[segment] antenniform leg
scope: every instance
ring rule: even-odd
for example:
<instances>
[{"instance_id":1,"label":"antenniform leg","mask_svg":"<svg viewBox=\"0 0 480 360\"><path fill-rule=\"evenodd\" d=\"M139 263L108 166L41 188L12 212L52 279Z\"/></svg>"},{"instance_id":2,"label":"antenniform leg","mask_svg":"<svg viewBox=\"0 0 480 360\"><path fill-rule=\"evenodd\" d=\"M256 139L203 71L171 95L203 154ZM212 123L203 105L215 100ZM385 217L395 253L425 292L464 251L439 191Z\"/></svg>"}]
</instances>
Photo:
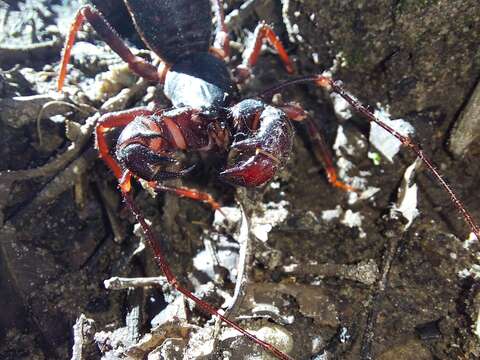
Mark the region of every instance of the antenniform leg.
<instances>
[{"instance_id":1,"label":"antenniform leg","mask_svg":"<svg viewBox=\"0 0 480 360\"><path fill-rule=\"evenodd\" d=\"M270 26L262 22L263 23L258 24L254 32L253 37L254 40L249 44L243 54L243 63L237 67L235 73L239 82L245 81L251 74L253 66L257 63L260 53L261 47L264 41L266 41L276 49L285 67L286 71L290 74L294 72L293 64L280 40L273 30Z\"/></svg>"},{"instance_id":2,"label":"antenniform leg","mask_svg":"<svg viewBox=\"0 0 480 360\"><path fill-rule=\"evenodd\" d=\"M213 316L217 316L224 322L274 355L278 358L284 360L293 360L288 356L273 346L261 340L252 334L243 329L236 323L221 315L217 309L206 302L200 299L188 290L180 285L171 270L166 260L162 249L158 240L154 235L150 227L134 203L130 193L121 191L127 205L134 215L141 226L147 241L153 253L156 262L166 276L168 283L189 299L193 301L205 312Z\"/></svg>"},{"instance_id":3,"label":"antenniform leg","mask_svg":"<svg viewBox=\"0 0 480 360\"><path fill-rule=\"evenodd\" d=\"M335 92L351 105L354 110L361 114L370 121L375 123L391 134L400 141L402 145L408 148L416 154L424 163L440 185L449 195L453 203L470 227L472 232L480 239L480 228L475 221L469 212L448 183L441 175L429 157L425 154L420 145L416 143L408 136L404 136L377 118L368 108L363 105L352 95L347 92L339 81L335 81L328 77L320 74L320 75L307 76L287 81L264 91L260 96L265 99L270 98L273 94L277 93L282 89L288 86L295 84L312 82L321 87L329 91Z\"/></svg>"},{"instance_id":4,"label":"antenniform leg","mask_svg":"<svg viewBox=\"0 0 480 360\"><path fill-rule=\"evenodd\" d=\"M346 184L338 179L337 172L333 164L333 160L331 152L320 130L313 120L314 119L309 118L307 113L301 106L294 104L289 104L280 107L287 115L291 120L304 122L307 128L308 134L313 146L314 155L323 166L326 172L328 181L332 186L337 187L345 191L356 191L356 189L351 186Z\"/></svg>"},{"instance_id":5,"label":"antenniform leg","mask_svg":"<svg viewBox=\"0 0 480 360\"><path fill-rule=\"evenodd\" d=\"M221 178L233 184L244 186L259 186L270 180L279 169L284 166L291 152L293 137L293 128L286 114L281 110L257 100L248 99L239 103L231 109L232 113L235 132L232 147L234 154L238 152L233 164L220 173ZM245 139L239 139L242 135Z\"/></svg>"},{"instance_id":6,"label":"antenniform leg","mask_svg":"<svg viewBox=\"0 0 480 360\"><path fill-rule=\"evenodd\" d=\"M119 36L98 10L88 4L79 9L71 25L67 38L63 52L57 86L59 91L62 90L67 70L67 65L69 61L76 34L82 24L86 19L100 36L124 61L128 63L130 69L138 75L147 79L154 81L162 82L163 75L159 73L156 67L145 60L133 54L128 48Z\"/></svg>"}]
</instances>

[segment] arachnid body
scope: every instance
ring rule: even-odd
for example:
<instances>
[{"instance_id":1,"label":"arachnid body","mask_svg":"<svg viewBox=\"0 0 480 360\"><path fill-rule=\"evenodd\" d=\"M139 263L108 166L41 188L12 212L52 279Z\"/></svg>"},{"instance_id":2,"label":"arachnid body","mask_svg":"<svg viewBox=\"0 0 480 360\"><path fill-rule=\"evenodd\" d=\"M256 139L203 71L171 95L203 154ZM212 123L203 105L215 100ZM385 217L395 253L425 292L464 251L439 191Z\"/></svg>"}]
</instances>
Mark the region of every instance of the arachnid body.
<instances>
[{"instance_id":1,"label":"arachnid body","mask_svg":"<svg viewBox=\"0 0 480 360\"><path fill-rule=\"evenodd\" d=\"M230 53L228 33L224 23L221 1L216 1L217 23L214 44L210 49L211 25L211 10L208 0L193 2L189 1L165 2L125 0L139 33L148 47L160 57L162 63L157 67L132 54L100 14L90 6L82 7L78 12L70 31L62 61L58 85L61 90L66 74L66 68L76 33L84 20L88 21L107 44L127 62L131 70L142 77L163 84L165 94L173 106L167 109L142 107L103 115L96 128L96 139L101 156L115 175L127 205L137 218L145 233L156 260L170 284L208 313L218 316L226 323L281 359L290 359L288 355L244 330L235 323L219 314L217 310L181 286L168 267L158 241L142 215L133 202L131 186L132 178L144 179L153 190L174 192L179 195L208 202L215 209L219 205L207 194L191 189L167 187L162 182L189 174L191 167L180 166L176 159L177 152L229 152L229 160L219 174L222 179L235 185L255 187L267 183L286 163L292 149L293 128L290 121L305 121L309 135L326 165L329 180L334 186L350 191L354 189L338 180L328 152L315 124L298 104L270 104L271 95L288 86L298 83L312 83L341 96L357 111L389 132L419 156L438 179L466 220L475 234L480 232L471 216L419 147L409 137L402 135L380 121L337 82L321 74L294 79L268 89L259 98L243 99L237 94L236 83L246 81L257 61L262 43L265 39L276 48L288 73L293 71L293 67L284 48L269 26L260 23L255 32L255 40L245 54L243 63L235 69L233 78L226 63ZM108 129L123 127L113 155L107 144L106 135Z\"/></svg>"}]
</instances>

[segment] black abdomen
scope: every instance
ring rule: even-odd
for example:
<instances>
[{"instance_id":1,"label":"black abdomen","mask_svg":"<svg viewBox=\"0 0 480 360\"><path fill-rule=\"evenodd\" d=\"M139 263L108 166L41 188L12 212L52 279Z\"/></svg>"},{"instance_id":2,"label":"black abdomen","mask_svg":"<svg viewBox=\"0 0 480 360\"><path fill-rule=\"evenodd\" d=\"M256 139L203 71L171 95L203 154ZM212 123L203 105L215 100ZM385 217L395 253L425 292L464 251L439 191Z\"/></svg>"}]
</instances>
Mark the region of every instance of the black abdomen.
<instances>
[{"instance_id":1,"label":"black abdomen","mask_svg":"<svg viewBox=\"0 0 480 360\"><path fill-rule=\"evenodd\" d=\"M212 23L212 18L210 0L125 0L126 5L130 10L137 30L148 47L168 63L174 63L181 57L187 54L198 52L204 52L208 51L210 43Z\"/></svg>"},{"instance_id":2,"label":"black abdomen","mask_svg":"<svg viewBox=\"0 0 480 360\"><path fill-rule=\"evenodd\" d=\"M175 107L187 106L196 109L228 106L232 99L232 95L235 91L235 87L225 62L215 57L209 53L208 52L198 53L185 57L173 65L166 75L164 87L164 93L172 102Z\"/></svg>"}]
</instances>

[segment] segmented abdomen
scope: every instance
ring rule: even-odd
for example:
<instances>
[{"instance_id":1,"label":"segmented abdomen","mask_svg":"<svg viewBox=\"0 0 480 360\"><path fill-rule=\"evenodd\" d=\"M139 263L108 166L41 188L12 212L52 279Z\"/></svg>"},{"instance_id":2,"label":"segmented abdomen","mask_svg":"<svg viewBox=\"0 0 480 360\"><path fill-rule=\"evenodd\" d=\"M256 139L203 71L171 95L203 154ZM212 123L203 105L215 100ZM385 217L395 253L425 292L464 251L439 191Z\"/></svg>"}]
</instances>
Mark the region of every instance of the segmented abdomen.
<instances>
[{"instance_id":1,"label":"segmented abdomen","mask_svg":"<svg viewBox=\"0 0 480 360\"><path fill-rule=\"evenodd\" d=\"M212 18L210 0L124 0L131 13L137 30L148 47L168 63L175 63L178 59L184 55L196 52L203 52L208 51L210 43L212 23Z\"/></svg>"}]
</instances>

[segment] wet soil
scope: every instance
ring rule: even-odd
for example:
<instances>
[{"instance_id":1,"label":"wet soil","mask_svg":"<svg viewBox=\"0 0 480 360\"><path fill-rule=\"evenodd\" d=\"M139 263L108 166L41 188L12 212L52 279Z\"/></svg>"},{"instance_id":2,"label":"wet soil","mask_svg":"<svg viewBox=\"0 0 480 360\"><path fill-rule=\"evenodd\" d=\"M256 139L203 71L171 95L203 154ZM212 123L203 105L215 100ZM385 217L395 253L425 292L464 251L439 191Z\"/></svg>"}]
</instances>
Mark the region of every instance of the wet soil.
<instances>
[{"instance_id":1,"label":"wet soil","mask_svg":"<svg viewBox=\"0 0 480 360\"><path fill-rule=\"evenodd\" d=\"M214 349L199 350L213 338L214 322L162 285L128 290L106 290L103 281L112 277L151 277L159 274L148 249L144 249L133 217L122 204L114 178L96 154L92 135L81 135L98 110L104 112L143 105L152 100L153 85L145 84L108 108L105 103L126 89L135 88L138 79L121 66L121 62L87 25L79 34L63 98L53 94L63 37L80 1L0 1L0 18L4 27L0 41L0 185L0 359L96 359L129 358L268 359L256 345L224 328ZM313 86L300 86L283 91L283 100L299 102L308 109L332 147L342 130L348 142L334 150L336 163L345 178L360 177L366 186L380 189L367 199L353 201L354 196L330 186L301 124L294 124L298 134L289 164L268 185L259 189L239 190L220 182L216 176L224 158L192 156L191 161L200 164L193 175L181 183L211 193L222 205L245 209L251 227L245 296L233 314L245 328L269 334L268 340L298 359L471 359L480 358L479 327L478 242L466 243L470 230L446 194L423 167L417 173L419 215L406 231L404 218L390 216L405 170L416 157L403 149L391 163L381 156L369 143L369 124L359 115L347 121L339 118L328 94ZM478 146L473 142L462 157L454 157L447 151L450 133L478 82L480 71L480 8L476 1L329 1L256 1L227 1L227 15L233 41L232 67L239 63L241 46L260 19L272 25L284 42L299 74L319 73L340 62L332 76L342 80L348 90L373 109L389 107L392 118L403 118L415 127L415 137L450 182L475 219L480 219ZM163 243L173 271L187 287L218 307L224 303L224 291L233 293L239 249L237 226L212 224L214 215L207 205L163 194L153 197L136 184L135 199ZM250 82L240 90L246 98L288 77L274 52L265 49ZM94 2L133 47L142 48L141 41L115 1ZM139 340L146 334L152 335L148 344ZM221 266L207 268L217 258ZM44 169L31 174L20 170ZM385 275L385 264L392 263Z\"/></svg>"}]
</instances>

